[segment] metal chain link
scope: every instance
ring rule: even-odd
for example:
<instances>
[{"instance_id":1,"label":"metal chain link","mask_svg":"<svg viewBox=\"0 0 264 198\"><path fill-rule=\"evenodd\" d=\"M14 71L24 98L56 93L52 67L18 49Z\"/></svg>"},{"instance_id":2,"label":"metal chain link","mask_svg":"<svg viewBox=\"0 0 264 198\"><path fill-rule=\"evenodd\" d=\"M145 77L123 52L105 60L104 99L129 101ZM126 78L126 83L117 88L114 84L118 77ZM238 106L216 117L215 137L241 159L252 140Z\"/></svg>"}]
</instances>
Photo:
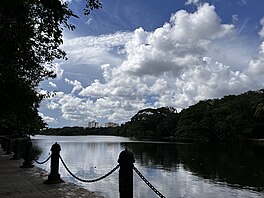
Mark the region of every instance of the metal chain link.
<instances>
[{"instance_id":1,"label":"metal chain link","mask_svg":"<svg viewBox=\"0 0 264 198\"><path fill-rule=\"evenodd\" d=\"M49 157L45 160L42 162L40 162L35 159L32 159L38 164L43 164L47 162L51 157L51 155L49 155Z\"/></svg>"},{"instance_id":2,"label":"metal chain link","mask_svg":"<svg viewBox=\"0 0 264 198\"><path fill-rule=\"evenodd\" d=\"M61 161L65 168L71 176L80 181L83 182L89 183L96 182L105 178L110 175L118 169L120 165L119 164L111 170L111 171L104 175L96 179L87 180L83 179L80 178L74 175L69 169L66 165L61 156L59 156Z\"/></svg>"},{"instance_id":3,"label":"metal chain link","mask_svg":"<svg viewBox=\"0 0 264 198\"><path fill-rule=\"evenodd\" d=\"M160 193L162 192L160 192L146 179L139 171L134 165L133 168L134 170L142 180L155 192L158 196L162 198L167 198L165 196Z\"/></svg>"}]
</instances>

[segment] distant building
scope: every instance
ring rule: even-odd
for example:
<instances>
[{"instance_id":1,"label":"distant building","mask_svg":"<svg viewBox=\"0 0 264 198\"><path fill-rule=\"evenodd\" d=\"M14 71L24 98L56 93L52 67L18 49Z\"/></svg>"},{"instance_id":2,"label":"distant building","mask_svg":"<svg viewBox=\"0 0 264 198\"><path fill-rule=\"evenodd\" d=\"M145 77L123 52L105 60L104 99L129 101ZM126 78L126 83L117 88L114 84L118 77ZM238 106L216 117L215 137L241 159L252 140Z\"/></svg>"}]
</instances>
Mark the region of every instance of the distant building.
<instances>
[{"instance_id":1,"label":"distant building","mask_svg":"<svg viewBox=\"0 0 264 198\"><path fill-rule=\"evenodd\" d=\"M120 126L116 123L111 122L107 122L106 124L105 122L105 127L117 127Z\"/></svg>"},{"instance_id":2,"label":"distant building","mask_svg":"<svg viewBox=\"0 0 264 198\"><path fill-rule=\"evenodd\" d=\"M90 122L88 122L88 128L99 128L100 127L100 123L99 123L94 120Z\"/></svg>"}]
</instances>

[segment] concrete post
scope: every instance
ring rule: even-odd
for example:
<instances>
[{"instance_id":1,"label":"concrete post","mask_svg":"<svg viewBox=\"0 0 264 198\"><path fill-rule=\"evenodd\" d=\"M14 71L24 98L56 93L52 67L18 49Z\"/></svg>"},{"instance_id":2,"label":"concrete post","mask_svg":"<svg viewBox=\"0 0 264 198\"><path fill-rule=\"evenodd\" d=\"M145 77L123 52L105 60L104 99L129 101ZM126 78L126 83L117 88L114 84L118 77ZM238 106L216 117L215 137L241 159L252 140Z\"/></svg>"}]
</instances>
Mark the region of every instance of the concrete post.
<instances>
[{"instance_id":1,"label":"concrete post","mask_svg":"<svg viewBox=\"0 0 264 198\"><path fill-rule=\"evenodd\" d=\"M32 160L32 145L33 145L30 139L28 139L25 143L25 150L24 157L24 161L22 166L19 167L21 168L30 168L34 167Z\"/></svg>"},{"instance_id":2,"label":"concrete post","mask_svg":"<svg viewBox=\"0 0 264 198\"><path fill-rule=\"evenodd\" d=\"M121 152L119 156L118 162L120 166L119 175L119 188L120 198L133 198L133 164L135 161L133 153L127 150L127 148Z\"/></svg>"},{"instance_id":3,"label":"concrete post","mask_svg":"<svg viewBox=\"0 0 264 198\"><path fill-rule=\"evenodd\" d=\"M47 180L43 182L45 183L43 184L52 184L61 183L64 181L60 178L59 169L59 158L61 149L60 145L56 142L56 143L52 145L51 150L52 154L51 155L51 160L50 169L51 167L50 173Z\"/></svg>"}]
</instances>

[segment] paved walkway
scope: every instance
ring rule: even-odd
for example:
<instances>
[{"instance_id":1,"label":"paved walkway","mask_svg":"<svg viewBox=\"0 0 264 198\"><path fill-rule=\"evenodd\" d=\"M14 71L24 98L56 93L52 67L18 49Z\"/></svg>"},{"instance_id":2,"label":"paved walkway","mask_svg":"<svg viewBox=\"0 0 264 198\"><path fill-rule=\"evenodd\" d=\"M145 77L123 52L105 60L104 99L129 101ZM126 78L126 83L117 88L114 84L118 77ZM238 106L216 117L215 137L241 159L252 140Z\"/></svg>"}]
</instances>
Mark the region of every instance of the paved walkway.
<instances>
[{"instance_id":1,"label":"paved walkway","mask_svg":"<svg viewBox=\"0 0 264 198\"><path fill-rule=\"evenodd\" d=\"M51 185L43 184L43 181L47 179L48 173L41 169L37 167L26 169L19 168L19 166L23 164L23 160L9 160L13 155L5 155L0 147L0 197L17 198L23 198L21 197L30 198L45 198L50 197L55 198L59 198L63 197L68 198L76 197L97 198L102 198L102 196L99 196L94 193L89 191L74 184L64 182L60 184L53 184Z\"/></svg>"}]
</instances>

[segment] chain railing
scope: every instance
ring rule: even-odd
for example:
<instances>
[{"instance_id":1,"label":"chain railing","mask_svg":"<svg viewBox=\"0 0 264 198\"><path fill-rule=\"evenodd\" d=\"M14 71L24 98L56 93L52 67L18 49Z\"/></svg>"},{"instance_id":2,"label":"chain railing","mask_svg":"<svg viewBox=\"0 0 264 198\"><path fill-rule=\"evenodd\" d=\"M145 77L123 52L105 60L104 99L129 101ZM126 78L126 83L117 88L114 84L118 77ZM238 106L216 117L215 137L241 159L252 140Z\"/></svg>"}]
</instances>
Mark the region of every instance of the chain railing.
<instances>
[{"instance_id":1,"label":"chain railing","mask_svg":"<svg viewBox=\"0 0 264 198\"><path fill-rule=\"evenodd\" d=\"M51 153L44 161L40 162L32 157L32 142L28 141L26 144L26 155L25 160L23 163L22 168L29 168L33 167L32 164L32 160L39 164L43 164L51 159L51 170L47 180L43 182L46 184L52 184L59 183L63 182L58 171L59 169L59 160L61 161L64 167L71 176L76 179L82 182L91 183L99 181L109 176L115 172L120 167L119 174L119 186L120 198L133 198L133 169L135 172L155 194L162 198L166 197L152 185L142 174L134 165L135 160L133 153L126 149L120 153L118 161L119 164L117 165L110 171L104 175L98 178L92 179L83 179L79 177L72 173L64 161L60 154L60 149L61 151L60 145L56 143L52 145L51 149Z\"/></svg>"},{"instance_id":2,"label":"chain railing","mask_svg":"<svg viewBox=\"0 0 264 198\"><path fill-rule=\"evenodd\" d=\"M48 162L51 157L51 155L49 155L47 159L41 162L37 161L37 159L34 159L32 160L38 164L43 164L47 162L47 160Z\"/></svg>"},{"instance_id":3,"label":"chain railing","mask_svg":"<svg viewBox=\"0 0 264 198\"><path fill-rule=\"evenodd\" d=\"M69 169L63 160L61 156L59 156L60 159L63 165L70 175L76 179L82 182L89 183L96 182L101 180L109 176L116 171L119 167L119 165L115 166L111 171L104 175L98 178L89 180L83 179L80 178L73 174Z\"/></svg>"},{"instance_id":4,"label":"chain railing","mask_svg":"<svg viewBox=\"0 0 264 198\"><path fill-rule=\"evenodd\" d=\"M159 191L145 178L135 166L133 166L133 169L142 180L152 189L154 193L156 193L159 197L163 198L167 198Z\"/></svg>"}]
</instances>

